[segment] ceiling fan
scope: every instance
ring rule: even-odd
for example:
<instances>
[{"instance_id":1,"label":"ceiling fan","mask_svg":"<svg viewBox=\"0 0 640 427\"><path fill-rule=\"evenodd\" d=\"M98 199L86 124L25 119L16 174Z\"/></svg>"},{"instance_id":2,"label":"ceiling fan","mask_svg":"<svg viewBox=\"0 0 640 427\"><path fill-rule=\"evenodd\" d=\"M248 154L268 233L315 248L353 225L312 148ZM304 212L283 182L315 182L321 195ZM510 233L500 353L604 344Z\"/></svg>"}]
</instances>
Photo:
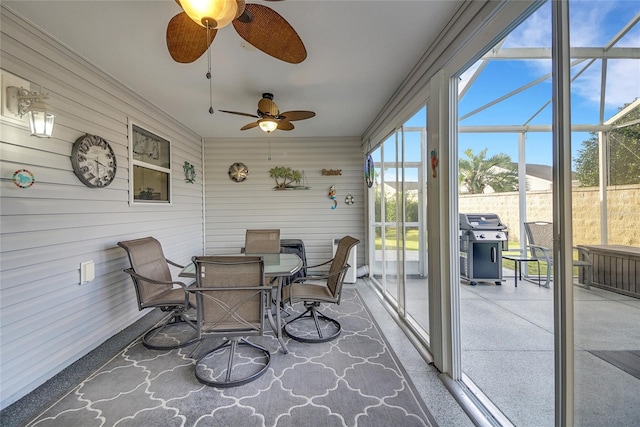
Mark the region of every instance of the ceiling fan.
<instances>
[{"instance_id":1,"label":"ceiling fan","mask_svg":"<svg viewBox=\"0 0 640 427\"><path fill-rule=\"evenodd\" d=\"M269 93L263 93L258 105L257 113L253 114L224 110L218 110L221 112L255 118L259 119L244 126L239 130L245 130L260 126L261 129L268 133L277 130L289 131L294 129L294 125L290 122L308 119L316 116L315 112L299 110L288 111L280 113L276 104L273 100L273 94Z\"/></svg>"},{"instance_id":2,"label":"ceiling fan","mask_svg":"<svg viewBox=\"0 0 640 427\"><path fill-rule=\"evenodd\" d=\"M294 64L300 63L306 59L307 54L305 46L294 28L280 15L271 8L253 3L245 3L245 0L174 0L184 10L172 18L168 24L166 35L167 46L170 54L176 62L185 63L193 62L205 53L215 37L218 30L231 23L241 37L256 48L277 59Z\"/></svg>"}]
</instances>

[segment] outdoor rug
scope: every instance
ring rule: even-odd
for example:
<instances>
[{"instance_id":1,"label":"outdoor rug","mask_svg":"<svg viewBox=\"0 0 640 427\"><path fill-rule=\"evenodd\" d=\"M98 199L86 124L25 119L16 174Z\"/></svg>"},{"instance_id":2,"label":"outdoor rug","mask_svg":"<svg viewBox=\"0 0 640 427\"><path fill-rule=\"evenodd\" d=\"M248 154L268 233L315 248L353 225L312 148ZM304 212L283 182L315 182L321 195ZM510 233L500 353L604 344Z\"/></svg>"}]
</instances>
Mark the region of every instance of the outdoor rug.
<instances>
[{"instance_id":1,"label":"outdoor rug","mask_svg":"<svg viewBox=\"0 0 640 427\"><path fill-rule=\"evenodd\" d=\"M342 323L343 331L337 339L324 343L301 343L287 338L288 354L283 354L273 334L249 338L270 350L272 357L270 368L261 378L242 386L224 389L205 386L194 378L194 361L190 356L194 346L168 351L148 350L138 339L31 422L28 426L239 426L436 426L435 422L355 289L344 289L340 306L322 306L320 310ZM199 355L212 348L217 340L202 344ZM303 310L302 305L294 305L290 312Z\"/></svg>"},{"instance_id":2,"label":"outdoor rug","mask_svg":"<svg viewBox=\"0 0 640 427\"><path fill-rule=\"evenodd\" d=\"M589 352L600 358L635 377L640 379L640 351L596 351L594 350Z\"/></svg>"}]
</instances>

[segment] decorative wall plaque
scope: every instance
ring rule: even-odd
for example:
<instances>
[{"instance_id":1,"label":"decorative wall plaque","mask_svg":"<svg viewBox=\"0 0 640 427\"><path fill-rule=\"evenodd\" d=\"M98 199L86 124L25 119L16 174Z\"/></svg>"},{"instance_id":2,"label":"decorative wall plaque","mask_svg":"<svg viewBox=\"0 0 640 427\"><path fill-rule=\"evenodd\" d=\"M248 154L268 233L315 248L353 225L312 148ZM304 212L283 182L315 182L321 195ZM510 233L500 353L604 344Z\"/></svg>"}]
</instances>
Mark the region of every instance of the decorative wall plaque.
<instances>
[{"instance_id":1,"label":"decorative wall plaque","mask_svg":"<svg viewBox=\"0 0 640 427\"><path fill-rule=\"evenodd\" d=\"M25 169L21 169L14 172L13 176L13 180L14 184L20 188L24 189L25 188L29 188L34 185L35 181L34 174L29 171Z\"/></svg>"},{"instance_id":2,"label":"decorative wall plaque","mask_svg":"<svg viewBox=\"0 0 640 427\"><path fill-rule=\"evenodd\" d=\"M246 165L240 162L237 162L232 164L229 168L228 173L231 180L235 182L242 182L247 179L249 171Z\"/></svg>"},{"instance_id":3,"label":"decorative wall plaque","mask_svg":"<svg viewBox=\"0 0 640 427\"><path fill-rule=\"evenodd\" d=\"M340 169L322 169L322 176L335 176L342 175L342 170Z\"/></svg>"}]
</instances>

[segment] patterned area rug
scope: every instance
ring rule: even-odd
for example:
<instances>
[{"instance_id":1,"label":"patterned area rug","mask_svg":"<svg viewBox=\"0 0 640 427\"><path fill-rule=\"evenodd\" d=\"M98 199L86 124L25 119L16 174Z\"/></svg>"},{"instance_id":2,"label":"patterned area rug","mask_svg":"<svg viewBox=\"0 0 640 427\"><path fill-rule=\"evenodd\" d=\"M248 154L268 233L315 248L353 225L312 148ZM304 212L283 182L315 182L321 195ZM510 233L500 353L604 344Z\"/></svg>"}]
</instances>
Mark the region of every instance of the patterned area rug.
<instances>
[{"instance_id":1,"label":"patterned area rug","mask_svg":"<svg viewBox=\"0 0 640 427\"><path fill-rule=\"evenodd\" d=\"M271 350L272 364L266 374L251 383L233 388L221 389L205 386L194 378L194 360L189 356L195 346L169 351L148 350L137 340L28 425L35 426L243 426L436 426L435 421L416 392L410 380L367 310L356 290L346 289L340 306L320 308L323 312L341 322L343 330L339 338L327 343L307 344L287 339L289 354L283 355L273 334L249 339ZM217 343L213 341L204 343L198 353L203 354ZM294 305L288 312L302 311L302 305Z\"/></svg>"}]
</instances>

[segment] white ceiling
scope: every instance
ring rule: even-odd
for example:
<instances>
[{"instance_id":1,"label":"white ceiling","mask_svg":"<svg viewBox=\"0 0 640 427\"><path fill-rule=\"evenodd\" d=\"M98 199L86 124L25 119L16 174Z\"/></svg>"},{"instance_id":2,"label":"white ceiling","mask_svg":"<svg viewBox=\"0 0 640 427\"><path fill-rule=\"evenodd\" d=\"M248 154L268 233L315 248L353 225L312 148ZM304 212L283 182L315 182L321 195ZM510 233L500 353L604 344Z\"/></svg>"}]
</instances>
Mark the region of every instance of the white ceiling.
<instances>
[{"instance_id":1,"label":"white ceiling","mask_svg":"<svg viewBox=\"0 0 640 427\"><path fill-rule=\"evenodd\" d=\"M295 65L277 60L251 47L229 26L219 31L212 45L213 108L254 114L262 92L271 92L280 110L311 110L317 113L316 118L294 122L296 129L278 136L309 137L361 136L447 22L461 2L452 0L430 1L335 0L331 1L291 0L278 2L254 0L275 10L294 27L305 44L309 56L303 63ZM96 66L200 135L206 137L265 137L259 128L243 131L238 130L253 119L219 112L209 115L209 83L205 76L207 69L207 54L189 65L173 62L166 48L165 33L168 21L182 9L172 0L120 1L77 0L73 1L3 1L4 5L33 23Z\"/></svg>"}]
</instances>

